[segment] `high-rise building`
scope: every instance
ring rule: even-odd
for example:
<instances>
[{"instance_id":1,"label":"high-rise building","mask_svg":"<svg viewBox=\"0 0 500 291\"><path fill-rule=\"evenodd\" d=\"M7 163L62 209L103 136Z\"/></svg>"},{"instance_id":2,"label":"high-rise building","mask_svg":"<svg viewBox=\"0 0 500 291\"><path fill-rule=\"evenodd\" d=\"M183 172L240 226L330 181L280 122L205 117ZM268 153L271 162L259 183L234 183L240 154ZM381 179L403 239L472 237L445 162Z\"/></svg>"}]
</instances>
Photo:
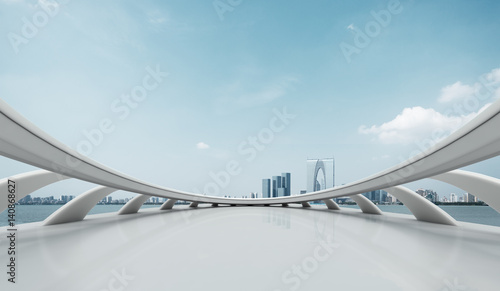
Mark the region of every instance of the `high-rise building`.
<instances>
[{"instance_id":1,"label":"high-rise building","mask_svg":"<svg viewBox=\"0 0 500 291\"><path fill-rule=\"evenodd\" d=\"M262 179L262 198L270 198L271 196L271 180L269 179Z\"/></svg>"},{"instance_id":2,"label":"high-rise building","mask_svg":"<svg viewBox=\"0 0 500 291\"><path fill-rule=\"evenodd\" d=\"M272 176L272 179L262 179L262 198L280 197L289 196L291 195L291 173L282 173L282 176Z\"/></svg>"},{"instance_id":3,"label":"high-rise building","mask_svg":"<svg viewBox=\"0 0 500 291\"><path fill-rule=\"evenodd\" d=\"M285 190L284 196L291 196L291 173L282 173L283 180L282 185Z\"/></svg>"},{"instance_id":4,"label":"high-rise building","mask_svg":"<svg viewBox=\"0 0 500 291\"><path fill-rule=\"evenodd\" d=\"M467 201L465 201L470 203L473 202L477 202L477 199L473 194L467 193Z\"/></svg>"},{"instance_id":5,"label":"high-rise building","mask_svg":"<svg viewBox=\"0 0 500 291\"><path fill-rule=\"evenodd\" d=\"M427 196L426 194L425 198L432 202L439 202L439 195L435 192L431 190L426 190Z\"/></svg>"},{"instance_id":6,"label":"high-rise building","mask_svg":"<svg viewBox=\"0 0 500 291\"><path fill-rule=\"evenodd\" d=\"M361 195L365 196L368 199L374 202L383 203L387 201L387 192L382 190L376 190L374 191L366 192Z\"/></svg>"},{"instance_id":7,"label":"high-rise building","mask_svg":"<svg viewBox=\"0 0 500 291\"><path fill-rule=\"evenodd\" d=\"M329 158L325 159L307 159L307 192L313 192L325 189L333 188L335 185L335 173L334 158Z\"/></svg>"},{"instance_id":8,"label":"high-rise building","mask_svg":"<svg viewBox=\"0 0 500 291\"><path fill-rule=\"evenodd\" d=\"M451 193L450 196L450 201L448 202L454 203L452 202L456 202L458 201L457 199L457 195L455 193Z\"/></svg>"},{"instance_id":9,"label":"high-rise building","mask_svg":"<svg viewBox=\"0 0 500 291\"><path fill-rule=\"evenodd\" d=\"M281 188L282 188L282 177L280 176L273 176L272 179L272 197L278 197L278 189Z\"/></svg>"},{"instance_id":10,"label":"high-rise building","mask_svg":"<svg viewBox=\"0 0 500 291\"><path fill-rule=\"evenodd\" d=\"M31 195L28 194L28 195L18 200L19 203L22 204L28 203L32 201L32 199Z\"/></svg>"}]
</instances>

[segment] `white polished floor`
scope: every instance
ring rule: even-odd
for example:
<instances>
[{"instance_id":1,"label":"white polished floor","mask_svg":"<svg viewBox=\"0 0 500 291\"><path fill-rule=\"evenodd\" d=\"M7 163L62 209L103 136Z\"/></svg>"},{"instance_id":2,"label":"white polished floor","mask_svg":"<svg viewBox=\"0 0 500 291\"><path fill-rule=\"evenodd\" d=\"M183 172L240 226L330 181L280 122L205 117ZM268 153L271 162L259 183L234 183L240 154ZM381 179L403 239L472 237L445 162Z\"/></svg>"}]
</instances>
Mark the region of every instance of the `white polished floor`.
<instances>
[{"instance_id":1,"label":"white polished floor","mask_svg":"<svg viewBox=\"0 0 500 291\"><path fill-rule=\"evenodd\" d=\"M123 215L109 214L93 215L80 222L45 227L36 222L18 226L18 276L16 285L7 282L4 266L0 290L250 290L254 291L299 290L437 290L496 290L500 284L500 228L463 223L458 227L445 226L416 221L413 216L393 214L375 215L362 214L359 210L347 209L332 211L320 206L305 209L298 206L282 207L210 207L202 205L197 209L176 206L173 210L163 211L156 209L141 210L139 214ZM6 227L0 229L0 265L6 266Z\"/></svg>"}]
</instances>

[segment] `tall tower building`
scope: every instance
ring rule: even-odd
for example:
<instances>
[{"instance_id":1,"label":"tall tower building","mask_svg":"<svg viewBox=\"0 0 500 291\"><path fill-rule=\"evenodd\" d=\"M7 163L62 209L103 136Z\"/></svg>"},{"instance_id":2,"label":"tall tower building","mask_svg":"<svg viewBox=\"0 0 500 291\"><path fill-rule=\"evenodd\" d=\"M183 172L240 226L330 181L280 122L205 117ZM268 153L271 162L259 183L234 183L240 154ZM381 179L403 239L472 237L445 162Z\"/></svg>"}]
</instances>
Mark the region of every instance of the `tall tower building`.
<instances>
[{"instance_id":1,"label":"tall tower building","mask_svg":"<svg viewBox=\"0 0 500 291\"><path fill-rule=\"evenodd\" d=\"M262 198L270 198L271 196L271 180L269 179L262 179Z\"/></svg>"},{"instance_id":2,"label":"tall tower building","mask_svg":"<svg viewBox=\"0 0 500 291\"><path fill-rule=\"evenodd\" d=\"M291 196L291 173L282 173L282 176L272 176L272 179L262 179L262 198L269 198L278 197Z\"/></svg>"},{"instance_id":3,"label":"tall tower building","mask_svg":"<svg viewBox=\"0 0 500 291\"><path fill-rule=\"evenodd\" d=\"M467 193L467 202L471 203L472 202L477 202L477 199L473 194Z\"/></svg>"},{"instance_id":4,"label":"tall tower building","mask_svg":"<svg viewBox=\"0 0 500 291\"><path fill-rule=\"evenodd\" d=\"M282 188L282 177L280 176L273 176L272 179L272 197L278 197L278 189L281 188Z\"/></svg>"},{"instance_id":5,"label":"tall tower building","mask_svg":"<svg viewBox=\"0 0 500 291\"><path fill-rule=\"evenodd\" d=\"M282 188L284 188L284 196L291 196L291 173L282 173L282 175L281 175L283 179L282 184Z\"/></svg>"},{"instance_id":6,"label":"tall tower building","mask_svg":"<svg viewBox=\"0 0 500 291\"><path fill-rule=\"evenodd\" d=\"M324 159L307 159L307 191L308 193L331 188L335 187L335 162L334 158L328 158Z\"/></svg>"}]
</instances>

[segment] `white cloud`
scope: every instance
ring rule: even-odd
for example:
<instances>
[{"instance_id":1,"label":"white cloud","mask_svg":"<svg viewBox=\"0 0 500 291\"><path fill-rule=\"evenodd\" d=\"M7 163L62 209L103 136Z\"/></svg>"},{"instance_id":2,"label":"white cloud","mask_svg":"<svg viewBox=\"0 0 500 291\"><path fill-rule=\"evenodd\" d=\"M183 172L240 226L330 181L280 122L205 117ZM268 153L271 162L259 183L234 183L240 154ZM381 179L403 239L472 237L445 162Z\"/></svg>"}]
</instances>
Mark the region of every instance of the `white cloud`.
<instances>
[{"instance_id":1,"label":"white cloud","mask_svg":"<svg viewBox=\"0 0 500 291\"><path fill-rule=\"evenodd\" d=\"M367 126L363 125L359 127L358 132L362 134L374 136L374 140L386 144L408 144L414 142L418 142L429 138L436 142L444 138L471 120L488 107L492 103L488 103L476 112L465 113L459 112L451 112L447 114L443 114L431 108L416 107L406 108L392 120L379 125ZM489 99L496 99L500 98L500 67L483 75L472 85L464 84L459 81L451 85L442 88L440 97L438 99L439 103L458 102L467 102L467 98L475 96L477 102Z\"/></svg>"},{"instance_id":2,"label":"white cloud","mask_svg":"<svg viewBox=\"0 0 500 291\"><path fill-rule=\"evenodd\" d=\"M200 142L196 144L197 149L203 150L211 148L210 147L209 145L203 142Z\"/></svg>"},{"instance_id":3,"label":"white cloud","mask_svg":"<svg viewBox=\"0 0 500 291\"><path fill-rule=\"evenodd\" d=\"M242 107L251 107L269 103L285 95L286 93L286 88L280 84L274 85L265 88L261 91L253 93L241 95L234 100L234 103Z\"/></svg>"},{"instance_id":4,"label":"white cloud","mask_svg":"<svg viewBox=\"0 0 500 291\"><path fill-rule=\"evenodd\" d=\"M438 139L442 139L474 118L474 117L491 104L488 104L478 111L467 115L459 116L447 116L440 113L431 108L414 107L410 108L406 108L392 120L381 125L373 125L369 127L363 125L359 129L359 133L374 136L376 141L386 144L407 144L421 141L426 138Z\"/></svg>"},{"instance_id":5,"label":"white cloud","mask_svg":"<svg viewBox=\"0 0 500 291\"><path fill-rule=\"evenodd\" d=\"M459 81L451 85L446 86L441 89L441 94L438 100L441 103L446 103L454 101L461 101L469 97L476 96L483 96L486 89L487 91L494 89L491 98L500 98L500 68L496 68L482 76L483 82L476 82L472 85L463 84L463 83ZM489 88L485 88L487 85Z\"/></svg>"},{"instance_id":6,"label":"white cloud","mask_svg":"<svg viewBox=\"0 0 500 291\"><path fill-rule=\"evenodd\" d=\"M499 99L500 99L500 68L498 68L491 71L491 72L485 75L486 84L485 85L492 87L496 87L496 88L493 94L494 94L494 98Z\"/></svg>"},{"instance_id":7,"label":"white cloud","mask_svg":"<svg viewBox=\"0 0 500 291\"><path fill-rule=\"evenodd\" d=\"M166 18L161 17L159 18L150 18L149 21L150 23L155 24L160 24L166 22Z\"/></svg>"},{"instance_id":8,"label":"white cloud","mask_svg":"<svg viewBox=\"0 0 500 291\"><path fill-rule=\"evenodd\" d=\"M488 72L485 76L485 79L493 84L497 84L500 83L500 68L495 68L497 69L493 69L489 74Z\"/></svg>"},{"instance_id":9,"label":"white cloud","mask_svg":"<svg viewBox=\"0 0 500 291\"><path fill-rule=\"evenodd\" d=\"M374 161L383 160L390 158L390 155L385 154L385 155L380 156L376 156L372 157L373 162Z\"/></svg>"},{"instance_id":10,"label":"white cloud","mask_svg":"<svg viewBox=\"0 0 500 291\"><path fill-rule=\"evenodd\" d=\"M441 89L441 94L438 100L439 102L444 103L450 102L453 101L461 100L474 95L477 89L476 86L464 85L459 81L451 85L445 87Z\"/></svg>"},{"instance_id":11,"label":"white cloud","mask_svg":"<svg viewBox=\"0 0 500 291\"><path fill-rule=\"evenodd\" d=\"M252 83L243 82L239 80L233 83L229 84L222 88L221 92L215 102L218 111L223 112L227 112L236 109L245 109L264 105L272 102L287 95L289 91L293 90L294 84L298 82L297 78L287 76L266 84L262 87L258 88Z\"/></svg>"},{"instance_id":12,"label":"white cloud","mask_svg":"<svg viewBox=\"0 0 500 291\"><path fill-rule=\"evenodd\" d=\"M347 29L352 30L354 30L354 24L349 24L351 25L347 26Z\"/></svg>"}]
</instances>

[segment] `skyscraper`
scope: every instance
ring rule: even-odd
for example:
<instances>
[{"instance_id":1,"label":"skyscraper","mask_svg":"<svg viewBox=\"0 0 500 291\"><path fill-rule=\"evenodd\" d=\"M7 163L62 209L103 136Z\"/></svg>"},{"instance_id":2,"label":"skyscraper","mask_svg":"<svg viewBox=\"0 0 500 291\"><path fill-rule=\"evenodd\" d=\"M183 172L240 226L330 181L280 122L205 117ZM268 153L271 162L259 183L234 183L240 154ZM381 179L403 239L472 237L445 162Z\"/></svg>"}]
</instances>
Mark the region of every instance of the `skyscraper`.
<instances>
[{"instance_id":1,"label":"skyscraper","mask_svg":"<svg viewBox=\"0 0 500 291\"><path fill-rule=\"evenodd\" d=\"M272 197L278 197L278 189L281 188L282 188L282 177L280 176L273 176L272 179Z\"/></svg>"},{"instance_id":2,"label":"skyscraper","mask_svg":"<svg viewBox=\"0 0 500 291\"><path fill-rule=\"evenodd\" d=\"M471 203L472 202L477 202L477 199L473 194L467 193L467 202Z\"/></svg>"},{"instance_id":3,"label":"skyscraper","mask_svg":"<svg viewBox=\"0 0 500 291\"><path fill-rule=\"evenodd\" d=\"M269 198L271 197L270 192L271 194L271 180L269 179L262 179L262 198Z\"/></svg>"},{"instance_id":4,"label":"skyscraper","mask_svg":"<svg viewBox=\"0 0 500 291\"><path fill-rule=\"evenodd\" d=\"M284 196L291 196L291 173L282 173L282 175L281 175L283 178L282 186L285 190Z\"/></svg>"},{"instance_id":5,"label":"skyscraper","mask_svg":"<svg viewBox=\"0 0 500 291\"><path fill-rule=\"evenodd\" d=\"M333 188L335 185L335 173L334 158L328 158L324 159L307 159L307 192L313 192L325 189Z\"/></svg>"},{"instance_id":6,"label":"skyscraper","mask_svg":"<svg viewBox=\"0 0 500 291\"><path fill-rule=\"evenodd\" d=\"M374 191L366 192L361 195L365 196L368 199L374 202L382 203L386 202L387 198L387 192L386 192L382 190L376 190Z\"/></svg>"},{"instance_id":7,"label":"skyscraper","mask_svg":"<svg viewBox=\"0 0 500 291\"><path fill-rule=\"evenodd\" d=\"M291 196L291 173L282 173L282 176L272 176L272 179L262 179L262 198L278 197Z\"/></svg>"}]
</instances>

